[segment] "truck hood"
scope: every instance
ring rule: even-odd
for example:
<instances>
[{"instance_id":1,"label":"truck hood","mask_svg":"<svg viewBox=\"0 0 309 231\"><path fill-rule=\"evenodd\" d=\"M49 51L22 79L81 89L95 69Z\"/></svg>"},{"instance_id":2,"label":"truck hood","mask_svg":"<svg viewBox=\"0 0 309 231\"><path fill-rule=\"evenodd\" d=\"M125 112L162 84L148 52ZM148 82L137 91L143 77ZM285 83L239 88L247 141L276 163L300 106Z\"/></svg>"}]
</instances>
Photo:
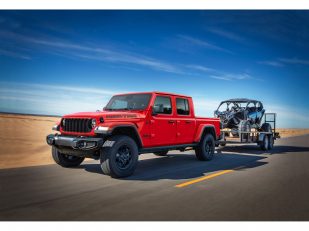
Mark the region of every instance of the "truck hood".
<instances>
[{"instance_id":1,"label":"truck hood","mask_svg":"<svg viewBox=\"0 0 309 231\"><path fill-rule=\"evenodd\" d=\"M145 118L145 114L144 111L101 111L97 112L82 112L64 115L63 118L94 118L98 119L101 117L103 117L105 121L116 120L125 120L138 119Z\"/></svg>"}]
</instances>

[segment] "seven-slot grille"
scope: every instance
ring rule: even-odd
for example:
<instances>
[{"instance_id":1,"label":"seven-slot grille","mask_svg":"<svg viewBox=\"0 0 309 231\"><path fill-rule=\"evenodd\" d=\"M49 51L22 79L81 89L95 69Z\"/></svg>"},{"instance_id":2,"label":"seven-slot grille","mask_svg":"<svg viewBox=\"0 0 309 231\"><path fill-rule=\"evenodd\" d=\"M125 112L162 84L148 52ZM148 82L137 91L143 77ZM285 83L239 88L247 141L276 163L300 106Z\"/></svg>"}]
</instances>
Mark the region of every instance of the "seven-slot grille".
<instances>
[{"instance_id":1,"label":"seven-slot grille","mask_svg":"<svg viewBox=\"0 0 309 231\"><path fill-rule=\"evenodd\" d=\"M92 128L92 127L91 123L92 119L82 119L76 118L72 119L68 118L65 118L65 122L63 126L63 120L62 123L62 127L63 131L72 132L79 132L84 133L91 132Z\"/></svg>"}]
</instances>

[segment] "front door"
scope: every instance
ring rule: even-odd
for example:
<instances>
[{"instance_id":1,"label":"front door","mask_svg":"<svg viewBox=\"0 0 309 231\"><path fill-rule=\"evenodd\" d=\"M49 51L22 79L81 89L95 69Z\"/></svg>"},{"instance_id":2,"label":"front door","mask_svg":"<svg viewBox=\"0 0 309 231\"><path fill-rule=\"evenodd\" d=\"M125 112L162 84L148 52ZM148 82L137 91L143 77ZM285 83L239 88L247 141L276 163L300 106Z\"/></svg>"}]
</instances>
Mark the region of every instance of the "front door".
<instances>
[{"instance_id":1,"label":"front door","mask_svg":"<svg viewBox=\"0 0 309 231\"><path fill-rule=\"evenodd\" d=\"M151 120L151 142L152 146L164 146L171 145L175 144L176 140L176 136L177 126L176 120L173 116L173 110L171 97L167 96L156 96L156 98L153 107L153 114Z\"/></svg>"}]
</instances>

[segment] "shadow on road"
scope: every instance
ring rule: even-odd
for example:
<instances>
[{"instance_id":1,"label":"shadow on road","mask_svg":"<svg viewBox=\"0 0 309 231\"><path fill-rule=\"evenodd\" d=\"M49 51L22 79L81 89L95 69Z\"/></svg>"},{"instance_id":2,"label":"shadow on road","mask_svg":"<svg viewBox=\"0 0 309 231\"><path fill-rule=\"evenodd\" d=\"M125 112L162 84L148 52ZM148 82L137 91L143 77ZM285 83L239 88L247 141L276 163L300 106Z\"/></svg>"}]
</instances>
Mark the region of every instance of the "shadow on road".
<instances>
[{"instance_id":1,"label":"shadow on road","mask_svg":"<svg viewBox=\"0 0 309 231\"><path fill-rule=\"evenodd\" d=\"M224 153L216 154L212 161L198 161L194 154L180 154L171 151L166 157L156 157L149 159L141 159L135 172L134 175L123 179L124 180L134 180L151 181L163 179L171 179L175 180L182 179L189 179L203 176L217 171L236 168L241 166L245 166L241 170L245 168L251 168L258 167L267 163L260 160L266 159L266 156L251 156L233 153L228 154ZM103 174L99 164L84 164L79 167L84 168L86 171L99 174Z\"/></svg>"},{"instance_id":2,"label":"shadow on road","mask_svg":"<svg viewBox=\"0 0 309 231\"><path fill-rule=\"evenodd\" d=\"M272 150L266 151L261 150L257 145L243 145L239 146L230 146L222 147L217 150L219 152L217 153L232 152L237 152L237 153L250 155L250 154L254 155L265 154L286 154L291 152L295 153L296 152L309 152L309 147L288 146L278 145L276 145Z\"/></svg>"}]
</instances>

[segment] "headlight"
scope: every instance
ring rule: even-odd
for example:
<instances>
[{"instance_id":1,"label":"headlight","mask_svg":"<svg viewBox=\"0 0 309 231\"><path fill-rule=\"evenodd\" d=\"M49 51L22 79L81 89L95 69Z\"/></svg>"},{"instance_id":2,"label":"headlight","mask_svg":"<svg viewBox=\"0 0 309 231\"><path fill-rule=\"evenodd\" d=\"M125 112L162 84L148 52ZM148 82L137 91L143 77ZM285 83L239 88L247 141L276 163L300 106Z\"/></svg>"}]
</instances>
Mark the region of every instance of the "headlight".
<instances>
[{"instance_id":1,"label":"headlight","mask_svg":"<svg viewBox=\"0 0 309 231\"><path fill-rule=\"evenodd\" d=\"M59 131L59 125L57 124L53 126L52 129L52 130L57 131Z\"/></svg>"},{"instance_id":2,"label":"headlight","mask_svg":"<svg viewBox=\"0 0 309 231\"><path fill-rule=\"evenodd\" d=\"M94 128L96 125L96 119L92 119L91 126L92 124L92 128Z\"/></svg>"},{"instance_id":3,"label":"headlight","mask_svg":"<svg viewBox=\"0 0 309 231\"><path fill-rule=\"evenodd\" d=\"M94 132L97 133L106 133L109 129L109 127L108 127L99 126L95 128Z\"/></svg>"},{"instance_id":4,"label":"headlight","mask_svg":"<svg viewBox=\"0 0 309 231\"><path fill-rule=\"evenodd\" d=\"M62 126L65 126L65 119L63 119L62 122Z\"/></svg>"}]
</instances>

